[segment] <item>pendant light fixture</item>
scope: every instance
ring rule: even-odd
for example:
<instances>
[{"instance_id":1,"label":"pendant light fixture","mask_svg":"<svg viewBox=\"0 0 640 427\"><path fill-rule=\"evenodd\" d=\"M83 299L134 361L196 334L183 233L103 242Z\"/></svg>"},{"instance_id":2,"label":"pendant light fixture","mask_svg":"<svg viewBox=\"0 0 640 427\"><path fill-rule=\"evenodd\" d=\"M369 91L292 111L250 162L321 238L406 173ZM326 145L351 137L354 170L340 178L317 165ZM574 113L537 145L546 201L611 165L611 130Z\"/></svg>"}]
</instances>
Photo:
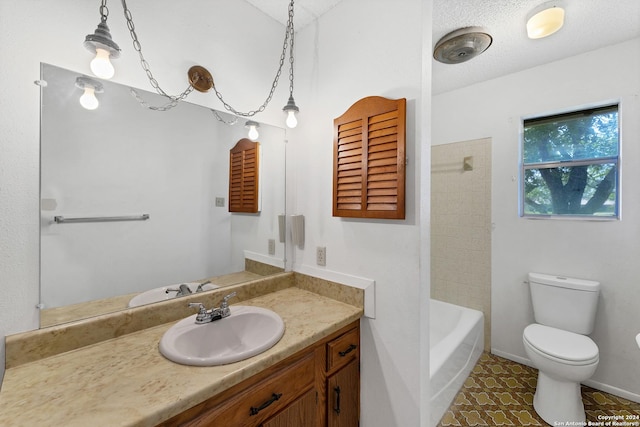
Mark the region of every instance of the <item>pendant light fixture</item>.
<instances>
[{"instance_id":1,"label":"pendant light fixture","mask_svg":"<svg viewBox=\"0 0 640 427\"><path fill-rule=\"evenodd\" d=\"M79 102L85 109L90 110L94 110L98 108L99 102L95 95L97 93L103 93L103 86L100 82L90 78L86 77L77 77L76 80L75 86L83 91L83 95L80 95Z\"/></svg>"},{"instance_id":2,"label":"pendant light fixture","mask_svg":"<svg viewBox=\"0 0 640 427\"><path fill-rule=\"evenodd\" d=\"M289 99L283 111L287 113L286 125L291 128L297 125L296 115L299 110L295 103L293 95L294 71L294 37L295 33L293 20L294 16L294 0L290 0L288 8L288 18L279 66L268 94L265 100L257 109L246 112L238 111L225 101L214 83L211 73L202 66L194 66L189 69L188 74L189 86L179 95L169 95L162 90L142 52L142 46L136 33L132 15L125 0L121 0L127 25L133 42L133 46L139 56L141 65L151 85L157 93L169 99L165 105L157 106L150 105L145 101L132 89L132 95L146 108L156 111L166 111L174 107L194 90L205 92L212 88L224 107L236 116L245 117L251 117L264 111L274 95L288 52L289 56ZM95 75L102 78L109 78L113 76L115 70L108 59L120 57L120 48L112 39L107 23L108 11L105 0L101 0L100 12L101 20L94 34L87 35L85 41L85 47L97 55L91 64L91 68Z\"/></svg>"},{"instance_id":3,"label":"pendant light fixture","mask_svg":"<svg viewBox=\"0 0 640 427\"><path fill-rule=\"evenodd\" d=\"M248 134L249 139L253 141L256 141L259 137L259 133L257 129L260 125L258 124L260 123L250 120L245 123L245 128L249 129Z\"/></svg>"},{"instance_id":4,"label":"pendant light fixture","mask_svg":"<svg viewBox=\"0 0 640 427\"><path fill-rule=\"evenodd\" d=\"M291 94L286 105L283 109L284 112L287 113L286 123L287 127L291 128L295 128L298 124L296 115L299 111L299 109L296 105L292 94Z\"/></svg>"},{"instance_id":5,"label":"pendant light fixture","mask_svg":"<svg viewBox=\"0 0 640 427\"><path fill-rule=\"evenodd\" d=\"M112 39L109 28L107 24L107 19L109 12L106 4L106 0L102 0L100 8L101 21L98 25L94 33L86 36L84 44L85 48L96 55L90 64L91 71L98 77L106 79L113 77L115 70L109 59L120 57L120 48Z\"/></svg>"},{"instance_id":6,"label":"pendant light fixture","mask_svg":"<svg viewBox=\"0 0 640 427\"><path fill-rule=\"evenodd\" d=\"M300 109L296 105L293 96L294 74L294 57L293 53L294 47L294 28L293 19L294 15L293 6L293 0L292 0L289 6L289 21L288 19L287 29L290 40L290 46L289 60L290 64L289 80L290 82L289 87L290 95L288 101L283 110L287 114L286 123L287 127L294 128L297 126L297 120L296 116Z\"/></svg>"}]
</instances>

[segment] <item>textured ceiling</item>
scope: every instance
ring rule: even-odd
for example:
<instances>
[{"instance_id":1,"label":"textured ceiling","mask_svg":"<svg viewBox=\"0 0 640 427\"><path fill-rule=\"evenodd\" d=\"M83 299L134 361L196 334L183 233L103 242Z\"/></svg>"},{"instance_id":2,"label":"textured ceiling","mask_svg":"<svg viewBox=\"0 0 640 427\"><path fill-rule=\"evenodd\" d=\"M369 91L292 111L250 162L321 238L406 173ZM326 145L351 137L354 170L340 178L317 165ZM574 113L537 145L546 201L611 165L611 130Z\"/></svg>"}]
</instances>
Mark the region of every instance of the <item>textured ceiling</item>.
<instances>
[{"instance_id":1,"label":"textured ceiling","mask_svg":"<svg viewBox=\"0 0 640 427\"><path fill-rule=\"evenodd\" d=\"M561 30L547 38L532 41L526 37L525 25L527 14L545 0L433 0L433 46L443 36L456 29L472 26L484 27L493 37L493 43L485 53L469 61L460 64L448 65L433 61L433 73L432 90L434 94L445 92L568 57L640 36L640 0L560 0L556 3L563 3L566 11L565 24ZM295 0L295 24L297 32L335 6L342 0ZM287 20L287 0L245 0L284 25ZM630 55L640 55L640 52L629 52ZM395 0L376 0L381 1L399 1Z\"/></svg>"},{"instance_id":2,"label":"textured ceiling","mask_svg":"<svg viewBox=\"0 0 640 427\"><path fill-rule=\"evenodd\" d=\"M456 29L471 26L482 26L493 36L493 43L485 53L465 63L448 65L433 61L433 93L436 94L554 61L640 36L640 0L573 0L565 2L565 25L560 31L544 39L532 40L527 38L525 26L527 14L545 0L434 0L433 13L433 45L446 34ZM639 51L630 54L640 55Z\"/></svg>"}]
</instances>

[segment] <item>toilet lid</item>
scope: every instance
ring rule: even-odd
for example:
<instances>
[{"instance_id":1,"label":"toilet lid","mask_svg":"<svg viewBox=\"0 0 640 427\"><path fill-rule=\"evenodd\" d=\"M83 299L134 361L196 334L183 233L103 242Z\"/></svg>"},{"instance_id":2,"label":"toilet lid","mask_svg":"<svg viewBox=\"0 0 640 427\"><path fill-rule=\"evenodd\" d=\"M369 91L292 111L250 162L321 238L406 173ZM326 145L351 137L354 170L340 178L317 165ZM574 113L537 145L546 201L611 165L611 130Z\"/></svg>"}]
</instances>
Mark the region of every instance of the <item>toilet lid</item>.
<instances>
[{"instance_id":1,"label":"toilet lid","mask_svg":"<svg viewBox=\"0 0 640 427\"><path fill-rule=\"evenodd\" d=\"M531 346L544 353L554 357L572 362L587 362L598 358L598 348L594 341L586 336L538 324L532 324L525 328L523 336Z\"/></svg>"}]
</instances>

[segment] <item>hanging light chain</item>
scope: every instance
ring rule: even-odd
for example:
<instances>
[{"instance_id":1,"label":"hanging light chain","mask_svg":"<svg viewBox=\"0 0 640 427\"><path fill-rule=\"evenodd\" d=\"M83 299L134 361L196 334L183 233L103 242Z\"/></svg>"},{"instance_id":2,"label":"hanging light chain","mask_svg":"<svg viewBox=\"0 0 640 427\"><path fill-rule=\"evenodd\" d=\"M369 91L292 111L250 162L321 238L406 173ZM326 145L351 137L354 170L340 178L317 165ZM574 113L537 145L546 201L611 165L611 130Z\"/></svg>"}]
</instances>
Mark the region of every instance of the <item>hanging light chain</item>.
<instances>
[{"instance_id":1,"label":"hanging light chain","mask_svg":"<svg viewBox=\"0 0 640 427\"><path fill-rule=\"evenodd\" d=\"M227 110L238 116L247 117L252 117L256 114L264 111L271 100L277 87L285 60L288 46L290 49L290 74L289 78L290 82L290 91L293 92L293 39L294 27L293 23L294 9L294 0L291 0L288 9L288 21L286 27L285 36L283 44L282 52L280 57L279 66L275 76L269 93L262 105L258 109L247 112L241 112L237 110L230 105L223 99L223 95L219 92L214 83L213 88L217 96ZM291 42L289 44L289 38L291 38Z\"/></svg>"},{"instance_id":2,"label":"hanging light chain","mask_svg":"<svg viewBox=\"0 0 640 427\"><path fill-rule=\"evenodd\" d=\"M289 87L290 91L290 96L293 97L294 73L294 30L293 19L294 15L293 4L293 0L292 0L289 6L289 23L288 23L290 34L290 51L289 58L290 66L289 79L290 83Z\"/></svg>"},{"instance_id":3,"label":"hanging light chain","mask_svg":"<svg viewBox=\"0 0 640 427\"><path fill-rule=\"evenodd\" d=\"M169 110L177 105L179 101L178 97L170 97L171 101L164 105L160 106L155 106L151 105L141 97L139 93L134 89L130 87L130 93L142 106L151 110L158 111L165 111Z\"/></svg>"},{"instance_id":4,"label":"hanging light chain","mask_svg":"<svg viewBox=\"0 0 640 427\"><path fill-rule=\"evenodd\" d=\"M132 93L141 104L142 105L150 109L158 111L166 111L176 106L178 102L186 98L195 88L190 84L189 87L178 96L169 95L162 90L152 73L149 65L142 52L142 48L135 31L135 27L131 13L126 4L126 0L121 0L127 25L133 42L133 47L138 53L141 65L146 74L151 85L156 91L159 94L170 99L171 101L163 106L159 107L152 106L142 100L136 92L132 90Z\"/></svg>"},{"instance_id":5,"label":"hanging light chain","mask_svg":"<svg viewBox=\"0 0 640 427\"><path fill-rule=\"evenodd\" d=\"M232 126L236 124L238 121L238 117L234 116L228 121L221 117L217 111L212 109L210 109L210 110L218 121L223 123L226 125Z\"/></svg>"},{"instance_id":6,"label":"hanging light chain","mask_svg":"<svg viewBox=\"0 0 640 427\"><path fill-rule=\"evenodd\" d=\"M106 4L107 0L102 0L99 10L101 17L101 22L106 23L109 14L109 10Z\"/></svg>"},{"instance_id":7,"label":"hanging light chain","mask_svg":"<svg viewBox=\"0 0 640 427\"><path fill-rule=\"evenodd\" d=\"M294 76L293 70L294 58L293 56L294 30L293 20L294 16L294 0L291 0L288 7L288 17L282 51L279 62L279 66L275 76L268 95L262 105L258 109L247 112L242 112L235 109L223 99L223 95L219 92L214 83L213 88L217 96L227 110L238 116L247 117L251 117L264 111L271 100L277 87L285 60L288 47L289 49L289 61L290 65L289 80L289 85L290 93L292 96ZM128 8L125 0L121 0L127 25L133 42L133 46L139 56L141 65L146 74L151 86L155 89L158 94L170 99L168 103L161 107L152 106L142 99L135 90L131 90L132 95L137 99L140 104L149 109L157 111L165 111L174 107L194 90L194 85L198 78L184 90L180 95L176 96L169 95L160 87L158 82L153 75L148 62L145 58L142 52L142 48L137 35L131 12ZM102 0L100 11L104 22L108 15L108 10L106 6L106 0Z\"/></svg>"}]
</instances>

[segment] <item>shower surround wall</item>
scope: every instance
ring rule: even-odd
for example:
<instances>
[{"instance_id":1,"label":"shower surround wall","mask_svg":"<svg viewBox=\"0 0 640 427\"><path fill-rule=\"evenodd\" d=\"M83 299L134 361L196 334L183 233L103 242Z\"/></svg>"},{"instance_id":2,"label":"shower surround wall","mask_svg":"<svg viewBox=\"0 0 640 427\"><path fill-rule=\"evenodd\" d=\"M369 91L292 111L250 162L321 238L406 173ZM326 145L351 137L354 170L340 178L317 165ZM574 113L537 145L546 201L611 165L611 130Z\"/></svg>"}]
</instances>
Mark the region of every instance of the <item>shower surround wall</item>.
<instances>
[{"instance_id":1,"label":"shower surround wall","mask_svg":"<svg viewBox=\"0 0 640 427\"><path fill-rule=\"evenodd\" d=\"M491 334L491 138L440 145L432 146L431 229L431 298L482 311L485 317L485 350L490 350ZM464 170L464 159L471 156L470 163L472 170Z\"/></svg>"}]
</instances>

